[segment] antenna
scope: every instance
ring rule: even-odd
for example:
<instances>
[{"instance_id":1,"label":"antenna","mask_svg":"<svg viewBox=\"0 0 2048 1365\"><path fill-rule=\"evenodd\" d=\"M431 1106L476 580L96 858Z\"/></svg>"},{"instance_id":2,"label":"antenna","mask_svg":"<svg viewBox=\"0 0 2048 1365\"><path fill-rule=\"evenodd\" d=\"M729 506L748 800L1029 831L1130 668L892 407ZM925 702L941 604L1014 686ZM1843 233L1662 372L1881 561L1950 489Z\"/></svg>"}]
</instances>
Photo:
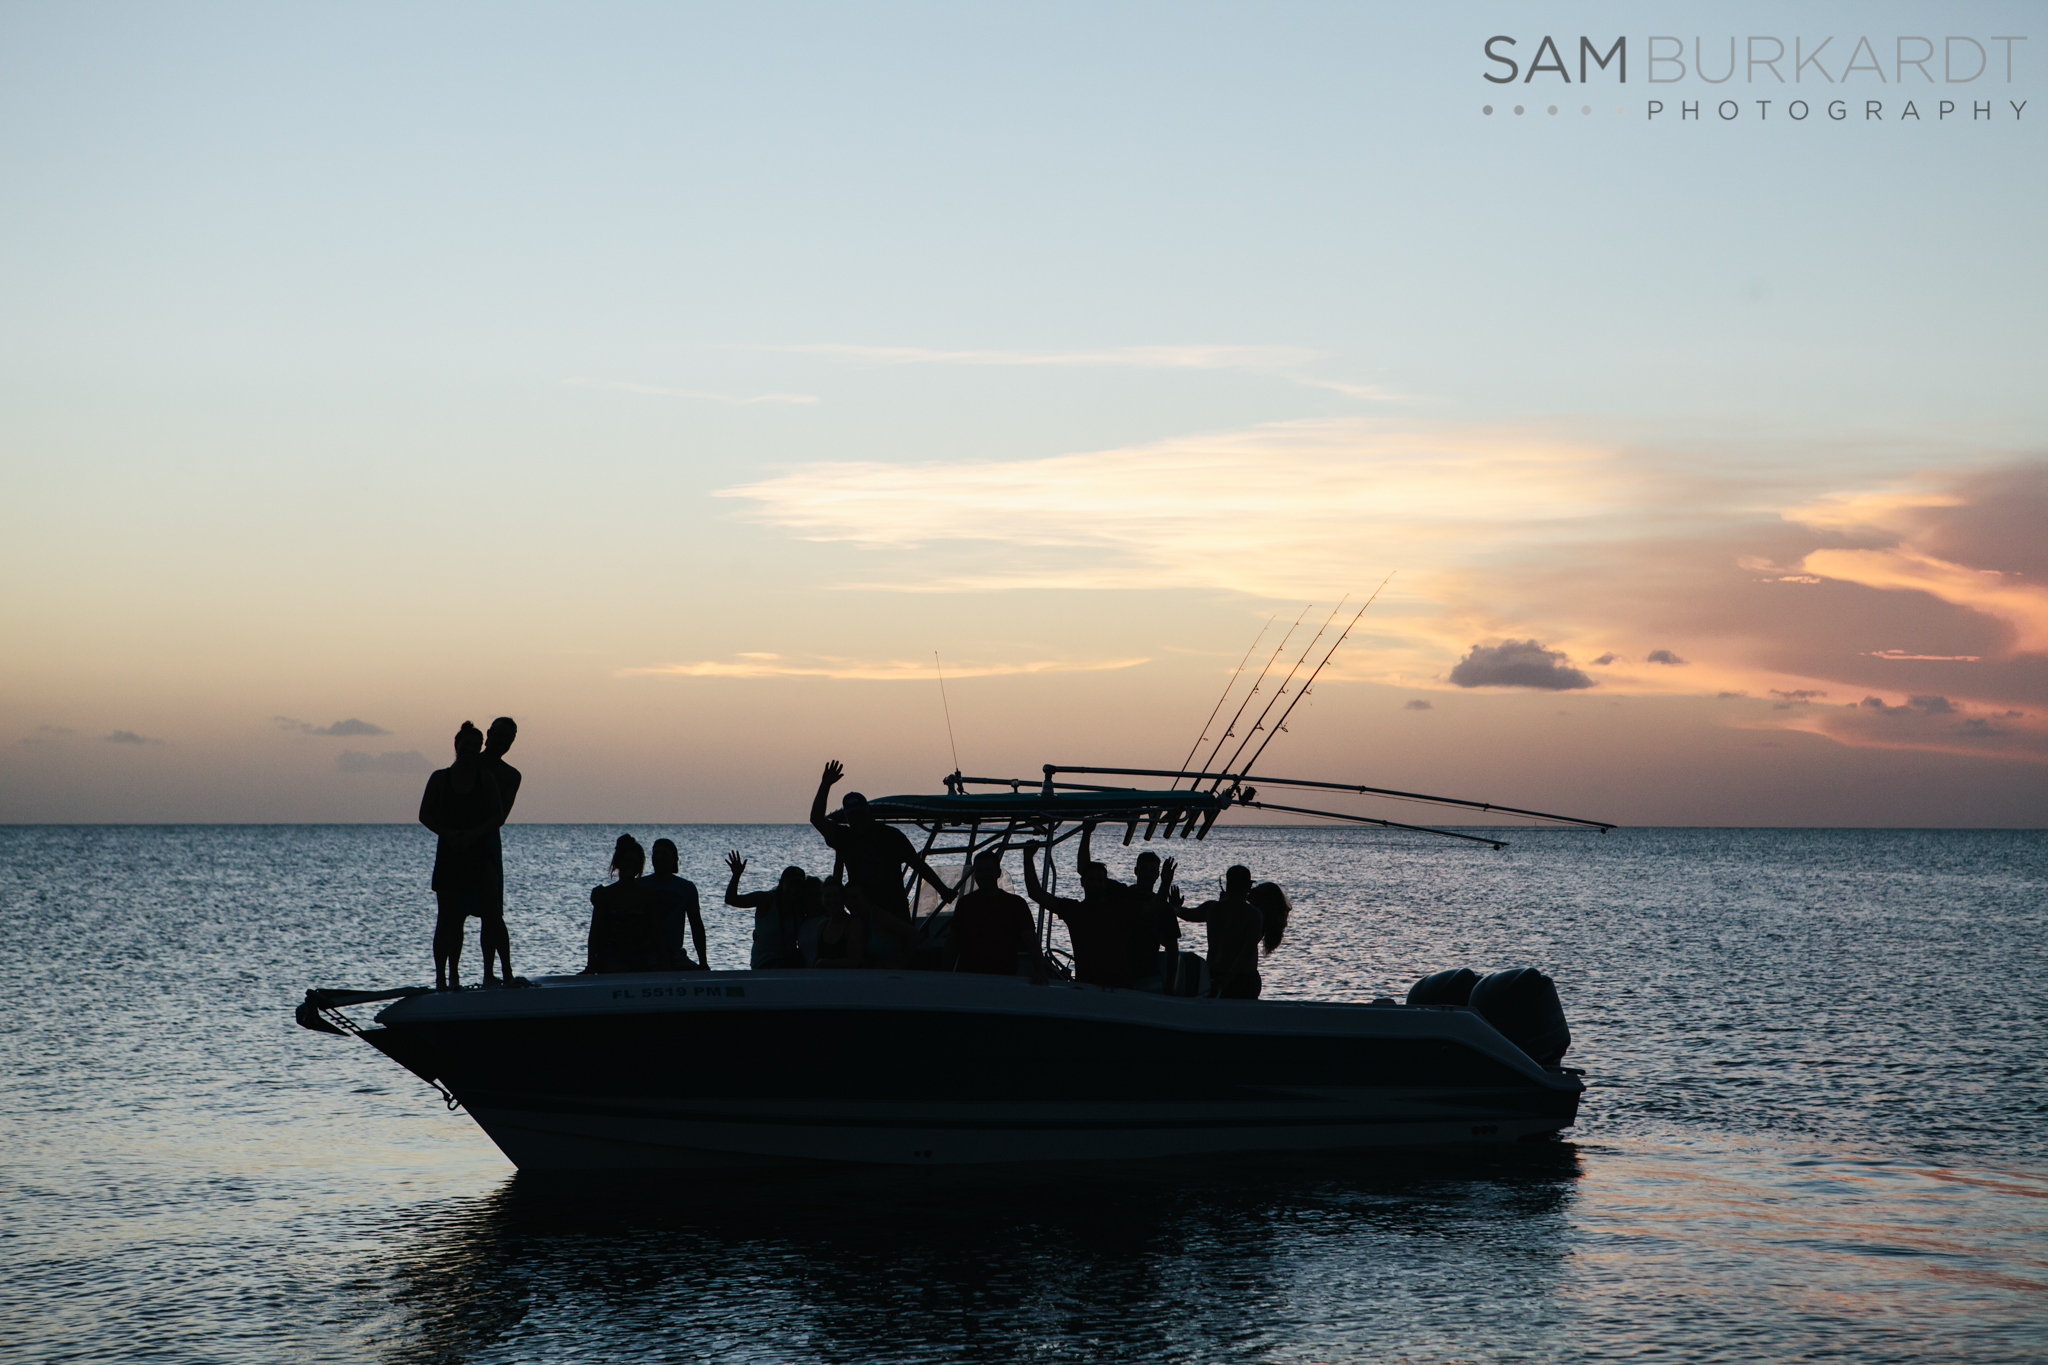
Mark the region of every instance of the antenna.
<instances>
[{"instance_id":1,"label":"antenna","mask_svg":"<svg viewBox=\"0 0 2048 1365\"><path fill-rule=\"evenodd\" d=\"M959 773L961 769L957 753L957 747L950 718L950 709L945 689L942 664L940 664L939 653L935 649L934 656L942 698L942 707L944 711L948 732L949 744L955 764L954 773Z\"/></svg>"}]
</instances>

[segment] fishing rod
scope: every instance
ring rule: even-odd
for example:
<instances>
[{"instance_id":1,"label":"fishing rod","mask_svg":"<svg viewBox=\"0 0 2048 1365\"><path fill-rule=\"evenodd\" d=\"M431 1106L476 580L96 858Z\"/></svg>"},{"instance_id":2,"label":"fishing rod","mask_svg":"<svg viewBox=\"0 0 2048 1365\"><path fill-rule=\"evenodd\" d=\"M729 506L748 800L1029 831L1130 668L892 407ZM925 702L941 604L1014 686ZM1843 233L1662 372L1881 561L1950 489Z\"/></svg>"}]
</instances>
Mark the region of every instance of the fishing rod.
<instances>
[{"instance_id":1,"label":"fishing rod","mask_svg":"<svg viewBox=\"0 0 2048 1365\"><path fill-rule=\"evenodd\" d=\"M1300 624L1312 604L1307 604L1276 649L1250 691L1241 702L1231 721L1226 727L1225 733L1217 742L1205 767L1213 766L1213 762L1223 743L1235 733L1235 727L1252 697L1257 695L1265 677L1285 647L1293 632Z\"/></svg>"},{"instance_id":2,"label":"fishing rod","mask_svg":"<svg viewBox=\"0 0 2048 1365\"><path fill-rule=\"evenodd\" d=\"M1183 770L1187 767L1200 745L1207 737L1207 730L1216 717L1248 660L1250 654L1262 638L1276 617L1269 617L1231 675L1221 696L1213 709L1210 717L1206 719L1199 735L1183 762ZM1178 777L1169 789L1177 789Z\"/></svg>"},{"instance_id":3,"label":"fishing rod","mask_svg":"<svg viewBox=\"0 0 2048 1365\"><path fill-rule=\"evenodd\" d=\"M1240 770L1247 773L1254 767L1264 750L1285 727L1286 722L1295 706L1308 694L1317 677L1394 575L1392 571L1361 607L1316 667L1259 747Z\"/></svg>"},{"instance_id":4,"label":"fishing rod","mask_svg":"<svg viewBox=\"0 0 2048 1365\"><path fill-rule=\"evenodd\" d=\"M1315 644L1327 630L1329 624L1334 621L1335 615L1340 611L1344 598L1334 607L1330 616L1305 648L1303 654L1296 662L1274 696L1266 705L1252 728L1244 737L1230 759L1224 765L1226 769L1235 766L1238 757L1249 743L1252 737L1257 734L1262 727L1273 706L1279 701L1280 697L1287 695L1287 686L1312 651Z\"/></svg>"}]
</instances>

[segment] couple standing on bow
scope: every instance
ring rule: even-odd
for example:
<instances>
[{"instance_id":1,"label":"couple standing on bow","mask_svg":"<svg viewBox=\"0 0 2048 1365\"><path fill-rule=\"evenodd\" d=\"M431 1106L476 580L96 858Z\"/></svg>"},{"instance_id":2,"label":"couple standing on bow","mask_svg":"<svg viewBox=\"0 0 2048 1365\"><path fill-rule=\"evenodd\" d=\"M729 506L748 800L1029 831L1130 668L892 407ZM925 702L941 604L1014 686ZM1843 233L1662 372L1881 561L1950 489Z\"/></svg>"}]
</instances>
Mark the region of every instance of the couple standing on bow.
<instances>
[{"instance_id":1,"label":"couple standing on bow","mask_svg":"<svg viewBox=\"0 0 2048 1365\"><path fill-rule=\"evenodd\" d=\"M493 720L487 735L465 720L454 739L455 763L430 775L421 803L418 821L438 836L432 883L438 904L433 941L437 989L460 990L459 969L466 920L473 916L481 921L479 940L484 962L482 985L500 984L492 969L498 967L507 986L514 981L504 909L504 884L500 828L508 820L519 790L522 775L503 758L516 739L518 726L509 716Z\"/></svg>"}]
</instances>

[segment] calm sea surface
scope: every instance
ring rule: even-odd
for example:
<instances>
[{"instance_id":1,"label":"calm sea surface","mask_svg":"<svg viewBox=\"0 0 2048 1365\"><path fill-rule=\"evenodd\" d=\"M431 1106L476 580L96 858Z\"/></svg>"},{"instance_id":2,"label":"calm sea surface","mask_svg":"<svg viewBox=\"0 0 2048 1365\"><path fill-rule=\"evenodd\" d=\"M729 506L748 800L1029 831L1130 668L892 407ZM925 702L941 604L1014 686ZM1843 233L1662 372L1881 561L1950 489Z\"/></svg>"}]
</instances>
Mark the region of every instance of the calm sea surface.
<instances>
[{"instance_id":1,"label":"calm sea surface","mask_svg":"<svg viewBox=\"0 0 2048 1365\"><path fill-rule=\"evenodd\" d=\"M1440 967L1537 965L1556 976L1591 1088L1571 1140L1484 1158L1240 1159L1103 1168L581 1181L520 1178L472 1124L366 1045L295 1028L290 1009L309 984L367 987L430 981L430 837L415 827L0 827L0 1355L11 1361L955 1361L2044 1360L2048 1345L2048 836L2038 832L1652 831L1518 834L1506 853L1321 829L1219 829L1206 844L1174 843L1197 886L1238 860L1294 893L1295 927L1267 969L1268 995L1371 1000ZM588 887L600 879L616 827L513 826L505 837L516 969L528 975L579 967ZM673 836L706 896L714 966L745 965L746 914L716 906L728 846L748 853L750 888L819 853L805 827L629 827L641 840Z\"/></svg>"}]
</instances>

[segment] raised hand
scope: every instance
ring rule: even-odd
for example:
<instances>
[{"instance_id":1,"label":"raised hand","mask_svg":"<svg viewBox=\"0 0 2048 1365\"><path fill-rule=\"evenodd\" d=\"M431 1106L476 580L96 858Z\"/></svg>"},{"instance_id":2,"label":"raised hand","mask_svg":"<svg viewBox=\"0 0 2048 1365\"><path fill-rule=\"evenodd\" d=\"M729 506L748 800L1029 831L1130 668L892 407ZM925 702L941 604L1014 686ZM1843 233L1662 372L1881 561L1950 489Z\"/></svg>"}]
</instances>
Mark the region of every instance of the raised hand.
<instances>
[{"instance_id":1,"label":"raised hand","mask_svg":"<svg viewBox=\"0 0 2048 1365\"><path fill-rule=\"evenodd\" d=\"M735 882L741 877L747 865L746 861L736 849L727 853L725 861Z\"/></svg>"},{"instance_id":2,"label":"raised hand","mask_svg":"<svg viewBox=\"0 0 2048 1365\"><path fill-rule=\"evenodd\" d=\"M844 766L839 760L835 759L827 762L824 767L822 781L828 787L837 783L844 775Z\"/></svg>"},{"instance_id":3,"label":"raised hand","mask_svg":"<svg viewBox=\"0 0 2048 1365\"><path fill-rule=\"evenodd\" d=\"M1173 857L1168 857L1162 862L1161 873L1161 888L1172 888L1178 861Z\"/></svg>"}]
</instances>

